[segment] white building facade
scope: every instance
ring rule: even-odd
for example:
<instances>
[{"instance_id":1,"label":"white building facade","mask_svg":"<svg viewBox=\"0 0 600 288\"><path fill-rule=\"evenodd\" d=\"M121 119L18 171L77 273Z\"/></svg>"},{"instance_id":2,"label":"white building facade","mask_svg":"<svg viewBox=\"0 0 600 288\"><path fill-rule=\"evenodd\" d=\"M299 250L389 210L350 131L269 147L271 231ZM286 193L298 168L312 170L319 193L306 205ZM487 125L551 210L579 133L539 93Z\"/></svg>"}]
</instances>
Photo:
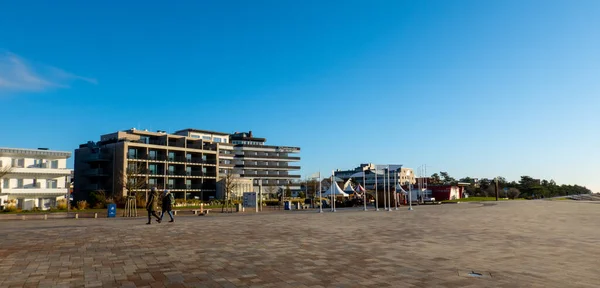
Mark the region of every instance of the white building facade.
<instances>
[{"instance_id":1,"label":"white building facade","mask_svg":"<svg viewBox=\"0 0 600 288\"><path fill-rule=\"evenodd\" d=\"M36 207L42 210L46 210L56 206L56 201L60 199L64 198L68 195L70 178L72 170L66 168L67 164L67 159L71 156L71 152L57 151L53 151L45 149L34 149L0 148L0 166L4 169L8 169L9 172L0 179L0 206L6 206L6 201L14 199L17 201L17 208L25 210L30 210Z\"/></svg>"}]
</instances>

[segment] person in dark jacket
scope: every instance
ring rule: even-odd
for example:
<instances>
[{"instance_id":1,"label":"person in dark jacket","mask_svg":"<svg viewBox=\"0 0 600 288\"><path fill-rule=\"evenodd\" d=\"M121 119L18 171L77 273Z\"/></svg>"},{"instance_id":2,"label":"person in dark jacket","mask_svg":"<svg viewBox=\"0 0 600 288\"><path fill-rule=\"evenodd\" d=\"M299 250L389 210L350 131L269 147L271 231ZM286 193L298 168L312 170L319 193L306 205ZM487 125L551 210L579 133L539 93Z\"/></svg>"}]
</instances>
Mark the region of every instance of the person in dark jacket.
<instances>
[{"instance_id":1,"label":"person in dark jacket","mask_svg":"<svg viewBox=\"0 0 600 288\"><path fill-rule=\"evenodd\" d=\"M148 222L145 224L151 224L151 218L152 216L156 217L156 220L159 224L161 221L160 217L156 214L156 210L158 198L158 193L156 189L157 188L152 188L148 199L146 204L146 208L148 212Z\"/></svg>"},{"instance_id":2,"label":"person in dark jacket","mask_svg":"<svg viewBox=\"0 0 600 288\"><path fill-rule=\"evenodd\" d=\"M174 217L172 211L172 207L174 204L175 200L173 195L169 190L165 189L162 195L162 212L160 218L161 222L166 212L170 216L171 220L168 222L174 222Z\"/></svg>"}]
</instances>

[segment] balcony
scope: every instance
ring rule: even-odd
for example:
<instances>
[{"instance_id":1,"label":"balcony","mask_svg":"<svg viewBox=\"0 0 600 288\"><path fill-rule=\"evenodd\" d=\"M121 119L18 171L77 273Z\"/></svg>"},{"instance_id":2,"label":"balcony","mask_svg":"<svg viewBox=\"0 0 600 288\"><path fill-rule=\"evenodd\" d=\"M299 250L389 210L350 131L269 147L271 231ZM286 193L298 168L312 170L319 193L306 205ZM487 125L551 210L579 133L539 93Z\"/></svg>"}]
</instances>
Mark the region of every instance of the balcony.
<instances>
[{"instance_id":1,"label":"balcony","mask_svg":"<svg viewBox=\"0 0 600 288\"><path fill-rule=\"evenodd\" d=\"M236 164L235 167L238 168L261 168L279 170L298 170L302 168L299 166L288 166L268 165L263 165L257 164L257 165L245 163L246 164Z\"/></svg>"},{"instance_id":2,"label":"balcony","mask_svg":"<svg viewBox=\"0 0 600 288\"><path fill-rule=\"evenodd\" d=\"M264 174L258 173L260 174L243 174L239 175L242 177L253 178L271 178L290 179L297 178L297 179L301 178L301 175L284 175L268 174Z\"/></svg>"},{"instance_id":3,"label":"balcony","mask_svg":"<svg viewBox=\"0 0 600 288\"><path fill-rule=\"evenodd\" d=\"M94 162L106 162L110 161L111 155L102 154L98 153L94 153L96 154L90 154L86 156L84 156L84 162L89 162L87 163Z\"/></svg>"},{"instance_id":4,"label":"balcony","mask_svg":"<svg viewBox=\"0 0 600 288\"><path fill-rule=\"evenodd\" d=\"M103 187L99 184L88 184L83 187L85 191L86 190L101 190L102 188Z\"/></svg>"},{"instance_id":5,"label":"balcony","mask_svg":"<svg viewBox=\"0 0 600 288\"><path fill-rule=\"evenodd\" d=\"M64 188L17 188L13 189L5 188L1 190L3 194L6 194L18 196L34 196L38 195L45 196L62 196L66 195L68 189Z\"/></svg>"},{"instance_id":6,"label":"balcony","mask_svg":"<svg viewBox=\"0 0 600 288\"><path fill-rule=\"evenodd\" d=\"M254 153L247 152L243 154L237 154L236 156L243 158L265 159L286 160L295 161L299 161L300 157L287 156L287 155L282 156L259 154L255 155Z\"/></svg>"},{"instance_id":7,"label":"balcony","mask_svg":"<svg viewBox=\"0 0 600 288\"><path fill-rule=\"evenodd\" d=\"M167 171L167 175L172 176L186 176L186 172L184 171Z\"/></svg>"},{"instance_id":8,"label":"balcony","mask_svg":"<svg viewBox=\"0 0 600 288\"><path fill-rule=\"evenodd\" d=\"M64 176L71 175L71 171L70 169L62 168L58 169L46 168L12 168L10 172L12 174L19 174L40 175L51 175Z\"/></svg>"},{"instance_id":9,"label":"balcony","mask_svg":"<svg viewBox=\"0 0 600 288\"><path fill-rule=\"evenodd\" d=\"M108 176L108 175L103 169L99 168L95 169L90 169L84 172L83 174L86 176L95 176L97 177Z\"/></svg>"}]
</instances>

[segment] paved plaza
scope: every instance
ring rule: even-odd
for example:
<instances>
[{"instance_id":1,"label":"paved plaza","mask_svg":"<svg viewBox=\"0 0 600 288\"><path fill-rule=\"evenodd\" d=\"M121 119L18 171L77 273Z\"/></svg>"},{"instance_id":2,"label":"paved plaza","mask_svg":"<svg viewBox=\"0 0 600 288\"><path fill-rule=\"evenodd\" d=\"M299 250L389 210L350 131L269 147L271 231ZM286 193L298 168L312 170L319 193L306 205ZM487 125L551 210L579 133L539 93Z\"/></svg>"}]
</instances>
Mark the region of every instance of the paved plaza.
<instances>
[{"instance_id":1,"label":"paved plaza","mask_svg":"<svg viewBox=\"0 0 600 288\"><path fill-rule=\"evenodd\" d=\"M145 225L145 219L67 219L12 221L0 221L0 287L348 287L598 287L600 280L597 264L600 258L600 204L570 201L506 201L482 204L468 203L416 207L411 213L403 206L400 211L384 212L345 210L320 214L310 211L233 214L177 217L176 222ZM480 273L476 277L470 276L471 272Z\"/></svg>"}]
</instances>

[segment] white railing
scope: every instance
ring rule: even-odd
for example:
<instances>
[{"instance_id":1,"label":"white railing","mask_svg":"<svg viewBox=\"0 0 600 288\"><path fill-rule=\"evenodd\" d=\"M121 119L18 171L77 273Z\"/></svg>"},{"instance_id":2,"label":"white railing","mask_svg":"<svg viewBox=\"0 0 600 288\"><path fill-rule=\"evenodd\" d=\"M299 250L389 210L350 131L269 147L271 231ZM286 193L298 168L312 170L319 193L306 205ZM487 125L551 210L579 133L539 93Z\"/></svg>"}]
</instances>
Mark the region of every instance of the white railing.
<instances>
[{"instance_id":1,"label":"white railing","mask_svg":"<svg viewBox=\"0 0 600 288\"><path fill-rule=\"evenodd\" d=\"M57 169L47 168L12 168L10 171L11 174L15 173L26 174L41 174L62 175L68 175L72 174L70 169L62 168Z\"/></svg>"},{"instance_id":2,"label":"white railing","mask_svg":"<svg viewBox=\"0 0 600 288\"><path fill-rule=\"evenodd\" d=\"M55 194L59 196L61 195L65 195L66 194L68 189L64 188L19 188L15 189L3 188L2 190L2 194L29 194L33 195L38 194Z\"/></svg>"}]
</instances>

